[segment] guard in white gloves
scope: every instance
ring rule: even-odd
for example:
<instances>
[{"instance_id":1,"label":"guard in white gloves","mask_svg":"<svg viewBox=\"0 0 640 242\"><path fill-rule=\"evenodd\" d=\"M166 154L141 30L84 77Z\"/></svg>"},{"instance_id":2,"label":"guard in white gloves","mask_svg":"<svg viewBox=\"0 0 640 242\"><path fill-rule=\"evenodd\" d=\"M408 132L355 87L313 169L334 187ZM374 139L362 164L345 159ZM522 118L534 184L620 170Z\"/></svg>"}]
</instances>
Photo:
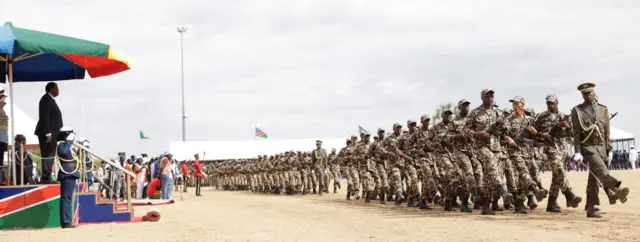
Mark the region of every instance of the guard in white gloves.
<instances>
[{"instance_id":1,"label":"guard in white gloves","mask_svg":"<svg viewBox=\"0 0 640 242\"><path fill-rule=\"evenodd\" d=\"M574 152L575 150L574 160L587 163L590 169L586 191L587 195L586 202L587 218L600 218L601 216L596 206L601 205L598 196L600 184L609 197L610 204L615 204L618 200L623 203L627 202L627 197L629 193L629 189L625 187L621 187L621 181L611 176L606 164L612 160L610 133L610 126L608 108L597 101L594 91L595 84L591 83L585 83L578 86L578 89L582 94L584 102L574 107L571 111L571 118L574 137L573 138Z\"/></svg>"}]
</instances>

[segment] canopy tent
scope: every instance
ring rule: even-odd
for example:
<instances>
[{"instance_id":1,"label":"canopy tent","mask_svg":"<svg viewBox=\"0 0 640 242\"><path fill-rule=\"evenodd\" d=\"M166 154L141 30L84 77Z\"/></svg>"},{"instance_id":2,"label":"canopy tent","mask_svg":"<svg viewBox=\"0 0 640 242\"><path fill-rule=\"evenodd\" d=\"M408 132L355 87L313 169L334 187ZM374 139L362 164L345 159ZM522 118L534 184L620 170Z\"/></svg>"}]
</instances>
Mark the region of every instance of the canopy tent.
<instances>
[{"instance_id":1,"label":"canopy tent","mask_svg":"<svg viewBox=\"0 0 640 242\"><path fill-rule=\"evenodd\" d=\"M628 141L636 139L634 138L636 137L632 134L619 129L612 126L610 126L610 138L613 142L620 141Z\"/></svg>"},{"instance_id":2,"label":"canopy tent","mask_svg":"<svg viewBox=\"0 0 640 242\"><path fill-rule=\"evenodd\" d=\"M206 141L186 142L178 141L170 143L170 151L175 158L179 160L188 160L193 159L194 154L199 153L202 160L244 159L255 158L259 155L271 155L287 151L310 151L315 149L315 142L317 139L289 139L277 140L268 139L266 140L225 141ZM346 138L330 138L328 139L319 139L323 141L323 148L330 152L333 147L338 150L345 146Z\"/></svg>"},{"instance_id":3,"label":"canopy tent","mask_svg":"<svg viewBox=\"0 0 640 242\"><path fill-rule=\"evenodd\" d=\"M38 139L34 132L37 122L29 116L16 105L13 110L14 110L13 120L9 119L9 127L11 127L11 123L15 121L14 125L15 133L24 135L26 137L27 145L35 144L36 146L38 143ZM8 102L4 108L5 112L8 117L12 117L10 105L11 105L10 100L5 100ZM14 136L10 128L8 132L9 145L13 144Z\"/></svg>"}]
</instances>

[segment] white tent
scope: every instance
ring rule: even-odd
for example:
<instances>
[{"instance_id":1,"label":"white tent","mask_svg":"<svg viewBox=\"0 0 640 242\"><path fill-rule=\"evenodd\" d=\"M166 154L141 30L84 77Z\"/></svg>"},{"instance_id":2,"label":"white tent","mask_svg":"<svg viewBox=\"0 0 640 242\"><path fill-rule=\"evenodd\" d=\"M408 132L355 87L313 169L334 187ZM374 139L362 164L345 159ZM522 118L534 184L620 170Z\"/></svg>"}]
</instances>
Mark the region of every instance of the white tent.
<instances>
[{"instance_id":1,"label":"white tent","mask_svg":"<svg viewBox=\"0 0 640 242\"><path fill-rule=\"evenodd\" d=\"M610 139L613 141L623 141L634 140L635 138L636 137L632 134L619 129L612 126L610 126Z\"/></svg>"},{"instance_id":2,"label":"white tent","mask_svg":"<svg viewBox=\"0 0 640 242\"><path fill-rule=\"evenodd\" d=\"M200 154L200 159L207 160L236 159L256 158L259 155L271 155L291 150L296 151L310 151L315 149L315 142L317 139L285 139L281 140L277 139L274 140L268 139L266 140L225 141L213 141L185 142L179 141L170 143L170 151L176 159L185 160L193 159L193 155L197 153ZM329 152L333 148L339 150L345 146L346 138L331 138L329 139L319 139L323 141L323 148Z\"/></svg>"},{"instance_id":3,"label":"white tent","mask_svg":"<svg viewBox=\"0 0 640 242\"><path fill-rule=\"evenodd\" d=\"M5 112L9 118L9 123L8 127L9 133L9 145L12 145L14 136L11 132L11 123L15 122L14 127L16 134L21 134L25 136L28 144L38 144L38 138L34 135L34 131L37 123L37 121L33 119L29 116L16 105L14 108L14 116L12 121L11 118L11 104L9 99L6 99L7 103L4 108Z\"/></svg>"}]
</instances>

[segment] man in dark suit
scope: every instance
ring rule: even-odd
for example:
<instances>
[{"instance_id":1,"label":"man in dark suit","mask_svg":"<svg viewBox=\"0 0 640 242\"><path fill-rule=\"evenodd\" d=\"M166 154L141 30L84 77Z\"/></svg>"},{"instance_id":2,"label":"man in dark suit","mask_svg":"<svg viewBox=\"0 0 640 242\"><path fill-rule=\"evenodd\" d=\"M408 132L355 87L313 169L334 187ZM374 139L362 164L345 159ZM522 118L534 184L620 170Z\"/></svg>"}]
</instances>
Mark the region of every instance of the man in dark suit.
<instances>
[{"instance_id":1,"label":"man in dark suit","mask_svg":"<svg viewBox=\"0 0 640 242\"><path fill-rule=\"evenodd\" d=\"M55 157L56 141L52 138L56 137L63 125L63 121L61 112L55 100L55 99L59 94L59 90L57 84L53 82L49 82L45 88L46 92L42 97L39 103L39 119L34 134L38 136L42 160L42 183L48 184L54 182L51 178Z\"/></svg>"}]
</instances>

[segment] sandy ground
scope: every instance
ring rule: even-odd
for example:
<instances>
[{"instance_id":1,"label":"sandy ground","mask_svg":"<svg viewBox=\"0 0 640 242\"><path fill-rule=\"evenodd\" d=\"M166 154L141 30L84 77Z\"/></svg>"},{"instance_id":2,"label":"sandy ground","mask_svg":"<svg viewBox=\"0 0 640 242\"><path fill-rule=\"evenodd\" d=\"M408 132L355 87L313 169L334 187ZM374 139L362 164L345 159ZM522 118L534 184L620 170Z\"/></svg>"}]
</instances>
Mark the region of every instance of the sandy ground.
<instances>
[{"instance_id":1,"label":"sandy ground","mask_svg":"<svg viewBox=\"0 0 640 242\"><path fill-rule=\"evenodd\" d=\"M640 216L640 184L640 172L612 172L632 191L626 204L608 205L608 201L601 191L602 219L586 219L582 203L580 208L566 210L560 214L549 214L540 209L529 215L515 215L508 211L492 217L480 216L476 210L473 214L461 214L457 212L443 212L441 207L429 212L417 209L397 208L393 205L365 204L361 201L344 201L345 189L336 194L320 197L316 195L297 196L273 195L257 195L252 193L215 191L205 187L202 198L193 196L193 189L183 196L185 201L180 201L180 194L174 194L177 204L158 207L162 215L162 221L155 223L111 224L85 225L69 230L53 229L10 231L0 231L2 241L64 241L81 239L92 242L123 241L208 241L366 241L507 241L640 241ZM576 192L584 198L587 172L569 172L569 179ZM548 188L550 173L544 173L543 180ZM136 208L138 213L145 212L147 208ZM546 201L540 204L543 210ZM562 197L561 206L565 205Z\"/></svg>"}]
</instances>

